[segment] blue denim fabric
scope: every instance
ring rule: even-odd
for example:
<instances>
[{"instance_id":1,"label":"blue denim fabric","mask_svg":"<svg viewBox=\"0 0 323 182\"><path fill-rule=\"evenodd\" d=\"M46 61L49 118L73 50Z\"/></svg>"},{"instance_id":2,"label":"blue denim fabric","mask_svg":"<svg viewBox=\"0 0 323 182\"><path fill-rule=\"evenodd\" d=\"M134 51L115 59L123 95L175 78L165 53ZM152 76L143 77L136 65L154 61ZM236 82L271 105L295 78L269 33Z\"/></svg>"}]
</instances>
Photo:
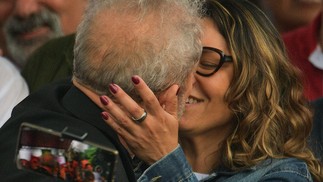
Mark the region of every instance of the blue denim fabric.
<instances>
[{"instance_id":1,"label":"blue denim fabric","mask_svg":"<svg viewBox=\"0 0 323 182\"><path fill-rule=\"evenodd\" d=\"M288 158L284 159L269 159L265 161L258 165L246 170L238 172L231 172L227 170L222 169L215 172L208 178L203 180L209 182L213 181L222 182L237 182L235 181L243 182L266 181L303 182L311 182L313 181L310 173L307 167L306 163L294 158ZM184 152L179 145L175 150L151 166L147 168L137 181L141 182L156 181L179 182L196 182L198 181L193 172L185 157Z\"/></svg>"},{"instance_id":2,"label":"blue denim fabric","mask_svg":"<svg viewBox=\"0 0 323 182\"><path fill-rule=\"evenodd\" d=\"M178 145L176 149L166 156L161 159L157 162L147 168L137 181L140 182L153 182L157 181L174 182L191 182L198 181L193 172L191 167L187 161L185 157L185 155L181 147Z\"/></svg>"},{"instance_id":3,"label":"blue denim fabric","mask_svg":"<svg viewBox=\"0 0 323 182\"><path fill-rule=\"evenodd\" d=\"M235 181L243 182L260 181L258 182L273 181L296 182L311 182L313 181L310 173L305 162L303 162L295 158L286 158L284 159L268 159L258 165L246 170L238 172L230 172L225 170L216 172L216 173L212 175L214 176L205 181L229 182L237 182Z\"/></svg>"}]
</instances>

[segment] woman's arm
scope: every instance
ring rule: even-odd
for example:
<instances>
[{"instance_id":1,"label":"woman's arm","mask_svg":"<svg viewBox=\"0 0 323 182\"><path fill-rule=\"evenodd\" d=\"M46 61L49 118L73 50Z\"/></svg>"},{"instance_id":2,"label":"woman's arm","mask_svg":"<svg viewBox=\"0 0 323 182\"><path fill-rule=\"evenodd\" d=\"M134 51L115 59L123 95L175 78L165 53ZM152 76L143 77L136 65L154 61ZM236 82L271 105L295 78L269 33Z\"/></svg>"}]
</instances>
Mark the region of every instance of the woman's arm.
<instances>
[{"instance_id":1,"label":"woman's arm","mask_svg":"<svg viewBox=\"0 0 323 182\"><path fill-rule=\"evenodd\" d=\"M178 144L178 124L179 126L177 115L177 97L176 93L178 89L177 85L172 86L159 97L164 101L163 108L154 94L143 81L137 75L132 79L136 79L134 83L135 88L141 97L143 101L140 106L118 86L115 84L110 84L110 91L114 96L114 100L119 104L117 104L106 96L101 96L100 99L103 106L101 107L105 110L102 114L103 119L111 126L126 143L130 150L139 158L149 164L152 164L175 149ZM144 113L145 110L147 113L147 117L141 122L132 121L131 117L138 118Z\"/></svg>"},{"instance_id":2,"label":"woman's arm","mask_svg":"<svg viewBox=\"0 0 323 182\"><path fill-rule=\"evenodd\" d=\"M112 127L126 144L130 151L150 166L144 171L142 176L137 180L142 181L149 181L153 178L160 178L163 180L176 180L197 181L193 172L185 157L184 153L178 142L178 130L177 105L178 100L177 98L178 86L175 84L159 95L158 99L139 76L134 76L132 79L136 90L144 102L138 104L121 89L118 85L110 84L110 91L114 96L114 102L106 96L100 96L103 111L102 116L106 123ZM141 122L132 121L131 117L140 118L145 110L148 116Z\"/></svg>"}]
</instances>

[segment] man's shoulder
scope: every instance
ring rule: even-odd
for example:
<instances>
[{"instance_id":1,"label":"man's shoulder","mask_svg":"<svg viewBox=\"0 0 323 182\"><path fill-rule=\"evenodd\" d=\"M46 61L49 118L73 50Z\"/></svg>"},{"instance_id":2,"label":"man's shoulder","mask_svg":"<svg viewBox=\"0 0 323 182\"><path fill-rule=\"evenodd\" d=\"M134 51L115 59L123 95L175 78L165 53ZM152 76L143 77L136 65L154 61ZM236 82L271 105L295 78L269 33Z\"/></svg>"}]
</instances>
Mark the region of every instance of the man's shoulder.
<instances>
[{"instance_id":1,"label":"man's shoulder","mask_svg":"<svg viewBox=\"0 0 323 182\"><path fill-rule=\"evenodd\" d=\"M71 116L61 114L64 109L59 105L59 98L54 98L57 92L56 88L63 88L60 86L56 86L50 90L50 88L42 90L37 93L30 95L14 108L11 118L0 128L0 141L1 139L0 148L2 154L0 157L1 164L0 165L0 178L5 181L15 181L18 179L24 179L24 181L45 181L50 179L44 177L41 179L39 175L33 174L18 170L14 161L15 157L17 142L18 137L21 124L25 122L60 131L63 129L66 124L66 121L74 123L75 126L79 126L79 122L73 121ZM67 89L68 86L64 86Z\"/></svg>"},{"instance_id":2,"label":"man's shoulder","mask_svg":"<svg viewBox=\"0 0 323 182\"><path fill-rule=\"evenodd\" d=\"M2 104L9 106L13 102L9 102L9 98L16 103L17 100L21 101L22 99L28 95L28 89L27 85L25 81L21 75L17 67L12 63L8 60L2 57L0 57L0 83L1 89L0 96L0 100ZM12 96L12 97L8 97L8 96ZM7 100L7 102L4 101Z\"/></svg>"},{"instance_id":3,"label":"man's shoulder","mask_svg":"<svg viewBox=\"0 0 323 182\"><path fill-rule=\"evenodd\" d=\"M50 105L49 101L50 102L59 102L59 101L68 91L73 85L70 78L69 78L54 82L45 86L31 94L26 98L22 104L22 105L27 104L28 106L28 102L46 105Z\"/></svg>"},{"instance_id":4,"label":"man's shoulder","mask_svg":"<svg viewBox=\"0 0 323 182\"><path fill-rule=\"evenodd\" d=\"M13 120L17 118L19 121L19 118L27 118L35 116L47 112L47 114L52 113L50 114L56 113L63 110L63 108L60 102L60 101L68 91L71 87L72 85L71 81L69 81L65 80L65 81L55 83L43 88L38 91L27 96L24 100L14 107L11 118L8 120ZM48 117L44 117L44 119L48 118L49 116Z\"/></svg>"}]
</instances>

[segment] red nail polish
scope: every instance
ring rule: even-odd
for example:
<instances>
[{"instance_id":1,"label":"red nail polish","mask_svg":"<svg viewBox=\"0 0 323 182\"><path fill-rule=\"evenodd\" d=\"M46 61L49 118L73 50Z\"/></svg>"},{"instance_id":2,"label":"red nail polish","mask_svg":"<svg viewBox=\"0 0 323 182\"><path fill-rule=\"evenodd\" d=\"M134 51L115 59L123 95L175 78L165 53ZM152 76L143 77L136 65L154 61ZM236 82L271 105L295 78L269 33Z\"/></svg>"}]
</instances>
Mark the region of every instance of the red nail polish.
<instances>
[{"instance_id":1,"label":"red nail polish","mask_svg":"<svg viewBox=\"0 0 323 182\"><path fill-rule=\"evenodd\" d=\"M135 76L132 76L132 82L135 84L139 84L140 82L139 78Z\"/></svg>"},{"instance_id":2,"label":"red nail polish","mask_svg":"<svg viewBox=\"0 0 323 182\"><path fill-rule=\"evenodd\" d=\"M110 91L114 94L116 94L118 89L115 84L111 84L109 85Z\"/></svg>"},{"instance_id":3,"label":"red nail polish","mask_svg":"<svg viewBox=\"0 0 323 182\"><path fill-rule=\"evenodd\" d=\"M108 114L106 112L102 112L101 115L104 120L108 120L109 118Z\"/></svg>"},{"instance_id":4,"label":"red nail polish","mask_svg":"<svg viewBox=\"0 0 323 182\"><path fill-rule=\"evenodd\" d=\"M106 104L107 106L109 102L107 98L103 96L100 96L100 100L102 104L106 106Z\"/></svg>"}]
</instances>

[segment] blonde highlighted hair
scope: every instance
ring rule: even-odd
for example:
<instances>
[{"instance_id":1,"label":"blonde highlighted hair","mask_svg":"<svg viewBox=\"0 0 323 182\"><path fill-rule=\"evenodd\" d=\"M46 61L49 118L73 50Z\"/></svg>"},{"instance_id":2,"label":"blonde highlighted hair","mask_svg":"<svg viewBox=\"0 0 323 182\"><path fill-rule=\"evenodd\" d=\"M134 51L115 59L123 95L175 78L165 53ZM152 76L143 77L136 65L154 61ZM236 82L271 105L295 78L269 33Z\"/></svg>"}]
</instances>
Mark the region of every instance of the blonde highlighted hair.
<instances>
[{"instance_id":1,"label":"blonde highlighted hair","mask_svg":"<svg viewBox=\"0 0 323 182\"><path fill-rule=\"evenodd\" d=\"M312 152L308 147L307 140L310 134L312 125L312 115L309 109L308 104L303 94L303 88L300 77L300 72L290 64L282 41L279 33L264 14L256 6L245 0L207 0L205 3L205 16L212 19L225 39L227 43L234 60L234 77L230 86L225 96L230 108L234 114L237 124L235 131L228 138L224 143L222 161L223 165L233 170L238 171L255 165L268 158L279 158L294 157L306 162L313 177L317 180L323 181L321 163L315 158Z\"/></svg>"}]
</instances>

